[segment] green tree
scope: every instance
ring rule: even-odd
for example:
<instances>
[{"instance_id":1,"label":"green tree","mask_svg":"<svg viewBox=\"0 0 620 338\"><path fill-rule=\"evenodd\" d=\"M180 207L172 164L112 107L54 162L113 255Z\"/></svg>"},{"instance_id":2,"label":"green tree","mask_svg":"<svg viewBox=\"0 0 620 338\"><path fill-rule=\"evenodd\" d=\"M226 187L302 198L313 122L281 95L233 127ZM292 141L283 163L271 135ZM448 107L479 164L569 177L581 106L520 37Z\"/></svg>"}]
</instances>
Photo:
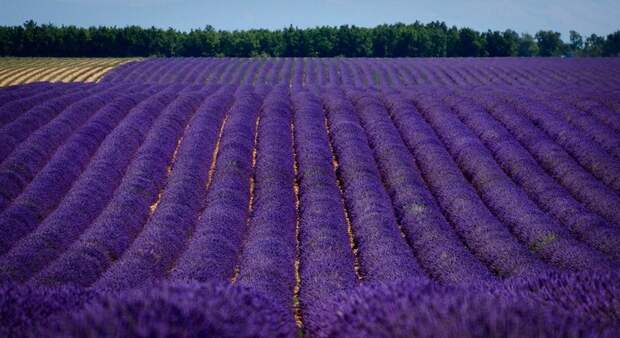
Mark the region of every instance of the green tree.
<instances>
[{"instance_id":1,"label":"green tree","mask_svg":"<svg viewBox=\"0 0 620 338\"><path fill-rule=\"evenodd\" d=\"M547 57L550 56L558 56L562 53L563 43L561 39L561 33L552 31L540 31L536 33L535 38L536 38L539 50L539 54L538 55Z\"/></svg>"},{"instance_id":2,"label":"green tree","mask_svg":"<svg viewBox=\"0 0 620 338\"><path fill-rule=\"evenodd\" d=\"M517 51L517 55L523 57L529 57L534 56L538 54L538 47L535 38L529 34L525 33L521 35L518 44Z\"/></svg>"},{"instance_id":3,"label":"green tree","mask_svg":"<svg viewBox=\"0 0 620 338\"><path fill-rule=\"evenodd\" d=\"M459 30L459 38L457 48L458 56L471 57L480 56L483 49L482 47L483 41L480 36L480 34L472 29L468 28L463 28Z\"/></svg>"},{"instance_id":4,"label":"green tree","mask_svg":"<svg viewBox=\"0 0 620 338\"><path fill-rule=\"evenodd\" d=\"M603 51L603 55L606 56L620 56L620 31L617 31L613 33L608 35L604 44Z\"/></svg>"},{"instance_id":5,"label":"green tree","mask_svg":"<svg viewBox=\"0 0 620 338\"><path fill-rule=\"evenodd\" d=\"M585 55L594 57L603 56L603 51L605 44L605 38L602 37L595 34L591 34L585 41L584 52Z\"/></svg>"},{"instance_id":6,"label":"green tree","mask_svg":"<svg viewBox=\"0 0 620 338\"><path fill-rule=\"evenodd\" d=\"M569 40L570 38L570 51L571 49L573 55L577 55L581 53L582 51L584 42L583 41L583 37L577 32L573 30L572 29L569 33L570 35Z\"/></svg>"},{"instance_id":7,"label":"green tree","mask_svg":"<svg viewBox=\"0 0 620 338\"><path fill-rule=\"evenodd\" d=\"M505 32L493 31L489 31L483 35L485 42L485 48L488 56L495 57L507 56L511 56L516 55L518 40L519 38L517 33L510 30L506 30Z\"/></svg>"}]
</instances>

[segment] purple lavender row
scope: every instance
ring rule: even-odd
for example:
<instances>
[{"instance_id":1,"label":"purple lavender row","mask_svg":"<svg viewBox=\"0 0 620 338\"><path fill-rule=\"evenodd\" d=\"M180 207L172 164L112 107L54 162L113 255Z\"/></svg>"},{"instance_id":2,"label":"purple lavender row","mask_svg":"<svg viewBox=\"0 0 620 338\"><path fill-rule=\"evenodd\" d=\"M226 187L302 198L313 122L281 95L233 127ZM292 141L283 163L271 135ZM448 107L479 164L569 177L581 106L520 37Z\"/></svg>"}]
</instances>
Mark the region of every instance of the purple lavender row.
<instances>
[{"instance_id":1,"label":"purple lavender row","mask_svg":"<svg viewBox=\"0 0 620 338\"><path fill-rule=\"evenodd\" d=\"M618 113L620 110L616 108L616 111L613 110L613 104L606 105L603 103L598 101L585 99L581 99L574 103L577 107L593 115L615 130L616 132L620 133L620 116Z\"/></svg>"},{"instance_id":2,"label":"purple lavender row","mask_svg":"<svg viewBox=\"0 0 620 338\"><path fill-rule=\"evenodd\" d=\"M200 211L204 204L210 164L214 158L218 135L223 118L232 102L232 97L229 93L234 91L234 87L224 86L200 105L180 141L178 151L170 174L155 211L143 230L120 261L104 274L98 285L108 287L121 288L137 286L148 280L163 278L171 267L183 249L186 241L193 230Z\"/></svg>"},{"instance_id":3,"label":"purple lavender row","mask_svg":"<svg viewBox=\"0 0 620 338\"><path fill-rule=\"evenodd\" d=\"M484 110L484 108L470 100L461 101L463 98L450 97L450 102L459 107L454 111L459 117L484 143L491 152L504 171L508 173L514 181L522 187L528 194L544 211L549 213L559 220L580 240L612 257L615 262L620 262L620 230L614 228L598 215L588 210L580 203L573 198L569 192L544 171L532 156L515 138L510 132Z\"/></svg>"},{"instance_id":4,"label":"purple lavender row","mask_svg":"<svg viewBox=\"0 0 620 338\"><path fill-rule=\"evenodd\" d=\"M216 95L197 106L207 93L194 97L190 108L184 115L182 123L174 126L175 139L170 137L170 141L178 139L177 146L168 148L165 158L171 159L171 170L164 188L149 220L122 257L107 270L95 284L99 287L121 289L138 286L146 282L163 278L174 263L181 251L194 226L204 199L206 182L219 127L230 98L223 96L229 88L224 87ZM185 131L181 134L181 128L186 123ZM193 113L193 117L187 125L187 120ZM219 109L215 113L212 109Z\"/></svg>"},{"instance_id":5,"label":"purple lavender row","mask_svg":"<svg viewBox=\"0 0 620 338\"><path fill-rule=\"evenodd\" d=\"M327 66L326 65L326 59L322 58L316 58L318 59L313 59L317 64L318 82L312 83L307 83L307 86L313 85L318 86L324 86L328 84L329 78L329 70Z\"/></svg>"},{"instance_id":6,"label":"purple lavender row","mask_svg":"<svg viewBox=\"0 0 620 338\"><path fill-rule=\"evenodd\" d=\"M549 135L560 145L568 151L580 164L617 193L620 192L620 160L611 157L593 141L583 137L580 133L559 117L556 112L549 108L547 105L529 98L524 95L512 91L508 92L496 93L514 105L517 111L528 117L533 123L537 125Z\"/></svg>"},{"instance_id":7,"label":"purple lavender row","mask_svg":"<svg viewBox=\"0 0 620 338\"><path fill-rule=\"evenodd\" d=\"M233 77L235 73L237 73L241 67L240 64L243 62L239 59L235 58L230 61L230 65L222 72L220 77L218 79L218 84L222 84L231 83Z\"/></svg>"},{"instance_id":8,"label":"purple lavender row","mask_svg":"<svg viewBox=\"0 0 620 338\"><path fill-rule=\"evenodd\" d=\"M245 75L241 80L241 84L246 85L253 85L260 69L265 66L266 60L259 60L261 61L252 62L249 69Z\"/></svg>"},{"instance_id":9,"label":"purple lavender row","mask_svg":"<svg viewBox=\"0 0 620 338\"><path fill-rule=\"evenodd\" d=\"M210 83L222 84L225 83L224 79L236 68L238 59L234 58L229 58L231 59L226 59L226 63L224 64L217 70L212 78Z\"/></svg>"},{"instance_id":10,"label":"purple lavender row","mask_svg":"<svg viewBox=\"0 0 620 338\"><path fill-rule=\"evenodd\" d=\"M304 77L303 78L303 84L304 86L310 84L320 84L318 83L317 66L317 61L313 58L308 58L310 59L306 59L307 65L307 70Z\"/></svg>"},{"instance_id":11,"label":"purple lavender row","mask_svg":"<svg viewBox=\"0 0 620 338\"><path fill-rule=\"evenodd\" d=\"M299 298L303 311L304 325L310 329L321 324L312 320L321 305L323 300L341 291L352 289L358 284L354 268L354 260L347 233L344 205L332 162L332 155L325 126L323 108L317 96L307 92L297 92L293 98L295 106L294 120L295 130L295 147L299 168L298 174L299 182L299 221L300 269L301 285Z\"/></svg>"},{"instance_id":12,"label":"purple lavender row","mask_svg":"<svg viewBox=\"0 0 620 338\"><path fill-rule=\"evenodd\" d=\"M76 103L83 104L84 100L93 100L95 96L103 92L109 93L110 86L101 85L96 92L94 86L85 86L78 87L79 89L75 91L59 90L35 96L36 102L31 102L27 104L27 109L20 113L18 117L2 127L0 130L0 162L4 162L14 150L37 129L47 124L65 109ZM92 103L100 104L96 99ZM108 86L108 91L104 90Z\"/></svg>"},{"instance_id":13,"label":"purple lavender row","mask_svg":"<svg viewBox=\"0 0 620 338\"><path fill-rule=\"evenodd\" d=\"M100 109L122 89L130 89L123 86L119 88L106 90L96 94L91 91L87 92L81 92L53 100L39 109L34 109L28 113L40 113L41 118L47 114L57 116L53 120L37 130L28 137L25 142L20 143L0 165L0 180L3 184L0 193L0 211L5 210L10 204L25 188L45 165L61 145L69 137L94 114ZM24 129L34 129L36 123L30 125L23 123ZM8 147L2 149L13 148L8 144L4 144Z\"/></svg>"},{"instance_id":14,"label":"purple lavender row","mask_svg":"<svg viewBox=\"0 0 620 338\"><path fill-rule=\"evenodd\" d=\"M181 76L174 82L179 83L195 84L198 77L205 68L211 68L213 60L209 59L204 60L200 58L192 58L192 65L190 69L184 74L178 74Z\"/></svg>"},{"instance_id":15,"label":"purple lavender row","mask_svg":"<svg viewBox=\"0 0 620 338\"><path fill-rule=\"evenodd\" d=\"M618 140L620 132L620 117L602 104L590 98L585 98L568 97L563 93L546 93L541 97L546 100L559 112L566 116L565 109L572 114L567 116L579 123L579 127L585 130L590 137L603 146L609 152L619 158L620 149L620 145ZM573 90L577 91L582 88L576 88ZM595 132L600 129L600 133ZM552 101L547 99L554 99Z\"/></svg>"},{"instance_id":16,"label":"purple lavender row","mask_svg":"<svg viewBox=\"0 0 620 338\"><path fill-rule=\"evenodd\" d=\"M348 62L345 61L347 60L338 59L336 63L341 75L343 85L348 86L355 86L355 79L351 70L348 66Z\"/></svg>"},{"instance_id":17,"label":"purple lavender row","mask_svg":"<svg viewBox=\"0 0 620 338\"><path fill-rule=\"evenodd\" d=\"M400 94L386 95L386 101L390 107L390 114L403 139L412 153L425 181L457 233L472 252L494 272L501 277L507 277L533 273L544 270L545 266L516 240L508 230L489 210L469 183L441 142L435 132L423 118L413 103Z\"/></svg>"},{"instance_id":18,"label":"purple lavender row","mask_svg":"<svg viewBox=\"0 0 620 338\"><path fill-rule=\"evenodd\" d=\"M537 159L541 166L545 169L574 196L589 209L599 214L616 226L620 226L620 210L614 206L620 205L620 198L612 191L583 167L558 144L526 117L520 114L515 114L513 106L499 98L490 96L479 97L475 99L484 105L489 113L509 129L519 142Z\"/></svg>"},{"instance_id":19,"label":"purple lavender row","mask_svg":"<svg viewBox=\"0 0 620 338\"><path fill-rule=\"evenodd\" d=\"M286 58L280 57L281 58L277 58L277 61L273 68L273 69L269 74L267 83L271 85L276 85L281 81L280 77L280 73L281 73L283 68L286 63Z\"/></svg>"},{"instance_id":20,"label":"purple lavender row","mask_svg":"<svg viewBox=\"0 0 620 338\"><path fill-rule=\"evenodd\" d=\"M385 67L387 68L390 73L392 78L396 80L395 87L401 86L405 86L409 84L408 80L401 71L400 67L396 67L392 60L387 60L385 63Z\"/></svg>"},{"instance_id":21,"label":"purple lavender row","mask_svg":"<svg viewBox=\"0 0 620 338\"><path fill-rule=\"evenodd\" d=\"M31 96L35 95L47 90L53 89L56 85L46 82L35 82L33 83L23 84L4 87L0 88L0 108L5 105L16 100L22 99ZM62 83L57 86L59 87L66 86L68 87L77 85L75 84L64 84Z\"/></svg>"},{"instance_id":22,"label":"purple lavender row","mask_svg":"<svg viewBox=\"0 0 620 338\"><path fill-rule=\"evenodd\" d=\"M405 67L401 67L398 59L392 59L387 61L388 63L388 67L392 68L393 72L397 74L399 80L400 86L404 86L416 84L415 78L409 69Z\"/></svg>"},{"instance_id":23,"label":"purple lavender row","mask_svg":"<svg viewBox=\"0 0 620 338\"><path fill-rule=\"evenodd\" d=\"M167 58L156 60L159 62L154 62L149 70L127 77L133 82L139 82L143 83L152 82L159 83L166 82L168 76L177 80L179 75L185 73L191 64L190 60L185 58L178 60L168 59ZM168 82L172 84L177 82Z\"/></svg>"},{"instance_id":24,"label":"purple lavender row","mask_svg":"<svg viewBox=\"0 0 620 338\"><path fill-rule=\"evenodd\" d=\"M132 61L124 63L115 67L109 71L104 74L100 81L104 83L111 82L119 82L121 76L127 72L138 67L144 66L145 60L140 60L138 61Z\"/></svg>"},{"instance_id":25,"label":"purple lavender row","mask_svg":"<svg viewBox=\"0 0 620 338\"><path fill-rule=\"evenodd\" d=\"M226 281L233 275L234 267L248 215L248 206L250 198L250 178L252 167L252 153L257 117L261 100L250 87L241 87L228 114L216 147L215 165L210 176L204 209L200 215L197 224L185 249L170 272L170 278L184 278L205 281L211 280Z\"/></svg>"},{"instance_id":26,"label":"purple lavender row","mask_svg":"<svg viewBox=\"0 0 620 338\"><path fill-rule=\"evenodd\" d=\"M118 83L131 81L131 78L126 77L132 73L136 73L135 78L137 78L139 74L143 76L147 74L144 70L148 70L148 67L152 66L153 60L142 60L125 63L115 67L104 75L101 79L100 83Z\"/></svg>"},{"instance_id":27,"label":"purple lavender row","mask_svg":"<svg viewBox=\"0 0 620 338\"><path fill-rule=\"evenodd\" d=\"M251 67L250 68L251 64L258 64L258 61L254 61L248 60L237 67L235 74L231 77L227 83L230 83L240 85L242 82L243 78L247 75L248 71Z\"/></svg>"},{"instance_id":28,"label":"purple lavender row","mask_svg":"<svg viewBox=\"0 0 620 338\"><path fill-rule=\"evenodd\" d=\"M237 281L240 285L249 287L262 294L268 295L280 308L292 309L295 281L296 229L297 209L294 189L295 179L295 161L293 149L292 120L292 109L288 95L288 86L280 86L273 89L266 98L263 105L257 139L257 156L255 172L255 186L252 212L239 260L239 275Z\"/></svg>"},{"instance_id":29,"label":"purple lavender row","mask_svg":"<svg viewBox=\"0 0 620 338\"><path fill-rule=\"evenodd\" d=\"M160 79L166 68L171 62L173 60L167 59L155 59L153 60L148 60L145 68L141 70L137 69L131 73L126 73L124 81L129 82L133 82L144 83L148 81L159 82L158 80ZM182 60L179 62L183 62Z\"/></svg>"},{"instance_id":30,"label":"purple lavender row","mask_svg":"<svg viewBox=\"0 0 620 338\"><path fill-rule=\"evenodd\" d=\"M376 62L374 64L377 70L377 74L379 74L379 83L376 87L392 87L394 84L393 74L392 74L384 67L384 63L382 62ZM364 83L360 83L361 86Z\"/></svg>"},{"instance_id":31,"label":"purple lavender row","mask_svg":"<svg viewBox=\"0 0 620 338\"><path fill-rule=\"evenodd\" d=\"M48 162L48 164L60 155L66 160L70 159L71 163L64 170L63 180L70 182L76 177L70 174L75 170L70 167L76 164L78 173L82 169L88 159L96 149L101 141L127 113L131 107L141 100L140 91L136 91L137 98L122 94L110 101L100 109L98 110L61 145L54 153ZM8 170L0 170L0 186L11 187L11 189L6 189L0 198L0 211L6 208L36 177L16 175L9 165ZM39 167L25 161L20 164L28 166L30 173L38 175ZM75 153L86 158L75 158ZM130 94L135 91L129 89L126 93ZM51 186L50 189L58 189Z\"/></svg>"},{"instance_id":32,"label":"purple lavender row","mask_svg":"<svg viewBox=\"0 0 620 338\"><path fill-rule=\"evenodd\" d=\"M266 79L269 73L272 69L274 65L274 59L272 58L268 58L264 63L257 74L253 83L257 85L266 83Z\"/></svg>"},{"instance_id":33,"label":"purple lavender row","mask_svg":"<svg viewBox=\"0 0 620 338\"><path fill-rule=\"evenodd\" d=\"M200 84L206 84L211 83L210 79L211 79L218 69L222 67L222 65L225 65L228 61L227 59L217 58L216 57L210 67L204 67L203 71L201 71L196 80L195 83Z\"/></svg>"},{"instance_id":34,"label":"purple lavender row","mask_svg":"<svg viewBox=\"0 0 620 338\"><path fill-rule=\"evenodd\" d=\"M359 288L333 302L332 311L323 313L320 319L322 324L319 331L312 333L317 337L442 337L465 336L474 337L617 337L620 333L615 305L620 296L617 280L619 276L617 272L599 274L566 274L546 273L501 284L486 284L470 286L447 286L414 280Z\"/></svg>"},{"instance_id":35,"label":"purple lavender row","mask_svg":"<svg viewBox=\"0 0 620 338\"><path fill-rule=\"evenodd\" d=\"M471 183L479 191L480 197L501 221L509 227L514 235L528 246L530 250L552 264L562 269L569 270L604 269L613 266L602 254L588 247L571 237L566 229L540 209L529 198L525 192L506 175L495 161L487 148L455 115L439 98L429 97L428 93L413 94L417 105L424 117L435 130L447 149ZM437 96L450 94L435 92Z\"/></svg>"},{"instance_id":36,"label":"purple lavender row","mask_svg":"<svg viewBox=\"0 0 620 338\"><path fill-rule=\"evenodd\" d=\"M343 97L343 93L336 89L330 89L323 97L327 110L328 126L336 155L340 164L339 169L344 184L345 200L355 232L365 279L372 282L396 280L425 275L417 264L411 249L401 236L390 198L383 186L380 174L373 157L363 130L355 114L354 108L350 102Z\"/></svg>"},{"instance_id":37,"label":"purple lavender row","mask_svg":"<svg viewBox=\"0 0 620 338\"><path fill-rule=\"evenodd\" d=\"M160 76L161 72L164 68L171 60L165 59L150 59L134 63L135 67L127 69L125 72L121 73L119 78L114 82L139 82L154 81Z\"/></svg>"},{"instance_id":38,"label":"purple lavender row","mask_svg":"<svg viewBox=\"0 0 620 338\"><path fill-rule=\"evenodd\" d=\"M147 202L151 202L148 220L154 211L159 211L158 205L162 191L171 169L176 163L176 155L189 122L200 104L212 91L212 87L205 87L205 91L197 92L191 86L185 88L172 103L167 106L156 121L146 137L144 142L133 156L133 160L127 169L127 173L117 189L122 194L129 194L134 196L120 195L118 199L113 199L85 236L93 238L98 235L104 237L117 236L106 232L102 225L114 220L105 218L115 218L123 210L138 208L136 217L123 222L118 231L123 236L118 240L113 240L111 246L101 251L101 254L109 254L111 259L101 259L100 264L96 269L104 268L113 263L118 267L122 261L116 262L117 259L131 243L134 237L141 231L140 236L153 227L151 222L147 223L142 231L142 223L146 221L145 210L140 208Z\"/></svg>"},{"instance_id":39,"label":"purple lavender row","mask_svg":"<svg viewBox=\"0 0 620 338\"><path fill-rule=\"evenodd\" d=\"M406 86L413 85L417 84L416 77L409 68L401 65L399 58L395 59L388 60L386 66L392 69L392 72L397 76L398 80L398 86Z\"/></svg>"},{"instance_id":40,"label":"purple lavender row","mask_svg":"<svg viewBox=\"0 0 620 338\"><path fill-rule=\"evenodd\" d=\"M365 60L363 60L365 61L353 63L356 69L359 74L360 84L362 86L370 86L372 82L372 78L370 74L369 65L368 67L369 63Z\"/></svg>"},{"instance_id":41,"label":"purple lavender row","mask_svg":"<svg viewBox=\"0 0 620 338\"><path fill-rule=\"evenodd\" d=\"M577 107L591 114L600 120L604 123L612 128L618 133L620 133L620 114L618 114L618 111L613 111L612 108L604 103L604 97L601 103L600 101L588 98L575 100L570 98L566 98L573 104Z\"/></svg>"},{"instance_id":42,"label":"purple lavender row","mask_svg":"<svg viewBox=\"0 0 620 338\"><path fill-rule=\"evenodd\" d=\"M186 73L191 64L189 60L184 58L184 59L178 61L173 63L171 59L165 59L161 62L161 66L154 70L147 73L141 74L136 75L138 76L131 77L131 81L149 83L147 82L164 83L166 82L171 83L178 83L179 75ZM167 81L169 77L177 81Z\"/></svg>"},{"instance_id":43,"label":"purple lavender row","mask_svg":"<svg viewBox=\"0 0 620 338\"><path fill-rule=\"evenodd\" d=\"M210 64L209 59L205 60L198 58L189 58L189 59L185 68L179 69L171 66L166 75L158 82L163 83L174 83L193 84L193 79L190 79L190 77L195 76L199 73L199 69L203 67L210 68Z\"/></svg>"},{"instance_id":44,"label":"purple lavender row","mask_svg":"<svg viewBox=\"0 0 620 338\"><path fill-rule=\"evenodd\" d=\"M159 78L157 82L161 84L169 83L186 84L191 85L192 82L186 80L188 76L197 74L198 70L202 66L208 66L208 60L201 61L200 58L190 57L185 60L184 66L180 67L178 64L171 67L167 67L166 72Z\"/></svg>"},{"instance_id":45,"label":"purple lavender row","mask_svg":"<svg viewBox=\"0 0 620 338\"><path fill-rule=\"evenodd\" d=\"M221 74L221 75L218 79L218 84L222 84L231 83L232 79L242 66L240 65L243 63L240 59L234 58L230 61L230 65L226 68L224 70Z\"/></svg>"},{"instance_id":46,"label":"purple lavender row","mask_svg":"<svg viewBox=\"0 0 620 338\"><path fill-rule=\"evenodd\" d=\"M199 82L199 84L213 84L217 83L217 78L222 70L230 64L230 60L227 58L221 58L211 67L204 67L209 70L201 73L203 74L199 75L203 78Z\"/></svg>"},{"instance_id":47,"label":"purple lavender row","mask_svg":"<svg viewBox=\"0 0 620 338\"><path fill-rule=\"evenodd\" d=\"M292 71L294 66L295 60L296 59L290 58L285 58L285 61L281 70L279 74L278 75L279 80L276 84L275 82L274 85L282 84L289 85L292 83Z\"/></svg>"},{"instance_id":48,"label":"purple lavender row","mask_svg":"<svg viewBox=\"0 0 620 338\"><path fill-rule=\"evenodd\" d=\"M157 198L158 193L165 183L167 158L149 156L147 152L151 147L138 152L109 203L80 237L61 255L35 277L36 282L48 284L58 284L73 283L85 286L92 284L125 250L147 220L149 213L149 208ZM123 153L135 154L146 138L150 138L152 143L160 133L152 129L162 128L165 122L157 122L159 118L166 122L168 118L161 117L164 112L171 114L175 112L172 108L184 98L177 98L178 93L183 87L177 86L166 87L160 92L144 101L134 108L123 122L110 134L103 147ZM154 136L148 136L150 132Z\"/></svg>"},{"instance_id":49,"label":"purple lavender row","mask_svg":"<svg viewBox=\"0 0 620 338\"><path fill-rule=\"evenodd\" d=\"M147 96L150 89L147 87L144 93L136 92L132 96L120 95L110 102L81 127L62 145L58 149L49 161L34 178L32 182L26 181L24 189L15 189L10 197L19 196L14 202L0 217L0 229L8 232L0 241L0 253L4 253L20 238L31 231L56 205L86 168L96 150L107 136L121 121L136 104ZM0 175L0 181L5 185L17 185L11 181L16 176L6 175ZM13 200L6 199L7 203Z\"/></svg>"},{"instance_id":50,"label":"purple lavender row","mask_svg":"<svg viewBox=\"0 0 620 338\"><path fill-rule=\"evenodd\" d=\"M44 103L49 100L59 96L65 94L70 90L79 90L79 88L88 88L92 85L78 84L47 84L47 86L40 86L32 88L29 87L29 91L23 90L16 90L11 95L15 96L9 99L8 95L3 95L0 99L0 128L5 131L5 126L21 116L29 110L36 106Z\"/></svg>"},{"instance_id":51,"label":"purple lavender row","mask_svg":"<svg viewBox=\"0 0 620 338\"><path fill-rule=\"evenodd\" d=\"M488 269L465 247L444 217L432 195L427 189L413 158L390 119L388 112L376 93L368 90L359 92L348 92L356 101L357 111L380 169L386 187L391 197L397 217L420 265L433 279L447 283L472 282L493 279Z\"/></svg>"},{"instance_id":52,"label":"purple lavender row","mask_svg":"<svg viewBox=\"0 0 620 338\"><path fill-rule=\"evenodd\" d=\"M99 215L111 200L133 157L133 152L118 152L119 147L114 140L104 143L91 160L88 167L73 184L56 209L47 216L33 232L18 242L0 261L2 279L22 281L27 280L43 268L52 260L69 248L69 247ZM174 134L174 129L177 124L182 126L190 113L202 97L188 96L176 111L175 115L166 121L168 125L164 128L170 134ZM157 155L156 149L151 149L150 156ZM165 133L161 138L165 140Z\"/></svg>"},{"instance_id":53,"label":"purple lavender row","mask_svg":"<svg viewBox=\"0 0 620 338\"><path fill-rule=\"evenodd\" d=\"M334 60L330 58L331 59L322 59L323 63L323 67L327 68L326 69L326 75L324 85L331 85L333 86L342 84L339 72L338 71Z\"/></svg>"},{"instance_id":54,"label":"purple lavender row","mask_svg":"<svg viewBox=\"0 0 620 338\"><path fill-rule=\"evenodd\" d=\"M304 82L305 73L305 68L307 68L306 64L307 60L306 58L297 58L293 60L293 62L294 72L291 81L292 86L302 87Z\"/></svg>"},{"instance_id":55,"label":"purple lavender row","mask_svg":"<svg viewBox=\"0 0 620 338\"><path fill-rule=\"evenodd\" d=\"M533 98L546 102L546 105L555 111L575 129L580 135L588 137L594 142L593 144L604 149L609 154L613 155L616 159L620 160L620 133L607 125L592 115L580 110L565 102L559 99L545 95L541 95L530 91L528 94Z\"/></svg>"},{"instance_id":56,"label":"purple lavender row","mask_svg":"<svg viewBox=\"0 0 620 338\"><path fill-rule=\"evenodd\" d=\"M150 82L161 83L180 83L180 76L186 74L191 66L191 58L184 58L173 63L171 59L164 59L160 66L157 70L142 74L131 78L132 81L146 83Z\"/></svg>"}]
</instances>

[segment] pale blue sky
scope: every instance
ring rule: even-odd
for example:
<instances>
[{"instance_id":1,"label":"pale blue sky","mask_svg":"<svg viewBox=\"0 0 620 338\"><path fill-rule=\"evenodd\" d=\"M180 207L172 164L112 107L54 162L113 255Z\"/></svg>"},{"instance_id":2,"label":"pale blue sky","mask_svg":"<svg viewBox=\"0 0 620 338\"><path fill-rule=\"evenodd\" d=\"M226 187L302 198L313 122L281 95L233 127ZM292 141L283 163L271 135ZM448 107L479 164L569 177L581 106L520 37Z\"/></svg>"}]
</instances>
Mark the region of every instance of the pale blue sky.
<instances>
[{"instance_id":1,"label":"pale blue sky","mask_svg":"<svg viewBox=\"0 0 620 338\"><path fill-rule=\"evenodd\" d=\"M493 29L502 30L511 28L519 32L535 32L541 29L552 29L562 32L565 39L570 29L575 29L585 35L592 33L607 34L620 29L620 0L527 0L519 1L497 0L454 0L442 1L425 0L417 1L395 0L372 1L368 0L329 0L287 1L283 0L241 1L230 0L218 1L178 0L0 0L0 25L21 25L26 19L33 19L39 23L72 24L80 26L103 25L123 26L133 24L144 26L170 27L185 30L210 24L218 29L281 28L292 24L299 27L327 25L354 24L360 26L372 26L385 23L441 20L451 25L466 26L479 30Z\"/></svg>"}]
</instances>

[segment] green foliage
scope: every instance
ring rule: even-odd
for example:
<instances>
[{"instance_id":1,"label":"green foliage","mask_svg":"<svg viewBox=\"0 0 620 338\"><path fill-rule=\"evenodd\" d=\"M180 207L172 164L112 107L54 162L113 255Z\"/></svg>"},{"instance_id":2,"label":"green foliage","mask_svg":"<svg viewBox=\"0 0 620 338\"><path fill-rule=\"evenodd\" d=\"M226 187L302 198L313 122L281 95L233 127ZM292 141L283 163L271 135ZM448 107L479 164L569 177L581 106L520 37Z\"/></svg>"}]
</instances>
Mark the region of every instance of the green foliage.
<instances>
[{"instance_id":1,"label":"green foliage","mask_svg":"<svg viewBox=\"0 0 620 338\"><path fill-rule=\"evenodd\" d=\"M529 34L526 33L521 35L517 48L517 55L521 57L529 57L538 55L538 50L539 52L538 46L535 39Z\"/></svg>"},{"instance_id":2,"label":"green foliage","mask_svg":"<svg viewBox=\"0 0 620 338\"><path fill-rule=\"evenodd\" d=\"M584 43L583 42L583 37L577 32L573 30L569 31L570 37L570 48L573 55L577 55L583 48Z\"/></svg>"},{"instance_id":3,"label":"green foliage","mask_svg":"<svg viewBox=\"0 0 620 338\"><path fill-rule=\"evenodd\" d=\"M606 42L604 37L597 36L596 34L592 34L586 39L585 44L584 51L586 55L593 56L603 56L603 52Z\"/></svg>"},{"instance_id":4,"label":"green foliage","mask_svg":"<svg viewBox=\"0 0 620 338\"><path fill-rule=\"evenodd\" d=\"M618 31L614 33L607 36L606 40L604 43L603 51L603 55L610 56L620 56L620 31Z\"/></svg>"},{"instance_id":5,"label":"green foliage","mask_svg":"<svg viewBox=\"0 0 620 338\"><path fill-rule=\"evenodd\" d=\"M557 32L551 31L539 31L535 36L539 49L539 56L557 56L561 55L563 47L563 43L561 39L561 34Z\"/></svg>"},{"instance_id":6,"label":"green foliage","mask_svg":"<svg viewBox=\"0 0 620 338\"><path fill-rule=\"evenodd\" d=\"M7 56L121 57L132 56L209 56L258 57L278 56L282 57L301 56L328 57L340 56L353 57L448 57L554 56L565 55L590 56L616 56L620 54L620 31L604 37L593 35L584 40L577 32L571 31L569 45L561 40L560 32L540 31L533 37L528 34L519 35L513 30L478 32L469 28L449 27L443 22L405 24L401 23L381 25L371 28L343 25L338 27L326 26L302 29L292 26L279 30L254 29L241 31L228 31L216 30L211 26L185 32L172 29L142 28L137 26L119 27L95 27L57 26L50 24L39 25L33 21L27 21L21 26L0 26L0 56Z\"/></svg>"}]
</instances>

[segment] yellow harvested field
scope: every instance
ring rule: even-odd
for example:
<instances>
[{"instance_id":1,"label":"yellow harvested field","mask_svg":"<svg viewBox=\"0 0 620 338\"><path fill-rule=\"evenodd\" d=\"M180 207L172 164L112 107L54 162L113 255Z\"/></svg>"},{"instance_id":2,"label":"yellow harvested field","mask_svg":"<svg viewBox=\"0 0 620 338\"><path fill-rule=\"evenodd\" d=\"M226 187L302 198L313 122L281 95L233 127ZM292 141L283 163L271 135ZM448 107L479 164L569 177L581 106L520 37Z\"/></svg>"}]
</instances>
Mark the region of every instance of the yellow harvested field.
<instances>
[{"instance_id":1,"label":"yellow harvested field","mask_svg":"<svg viewBox=\"0 0 620 338\"><path fill-rule=\"evenodd\" d=\"M43 81L56 82L71 82L75 81L90 82L98 82L107 72L124 63L141 59L137 58L64 58L0 57L0 87Z\"/></svg>"}]
</instances>

